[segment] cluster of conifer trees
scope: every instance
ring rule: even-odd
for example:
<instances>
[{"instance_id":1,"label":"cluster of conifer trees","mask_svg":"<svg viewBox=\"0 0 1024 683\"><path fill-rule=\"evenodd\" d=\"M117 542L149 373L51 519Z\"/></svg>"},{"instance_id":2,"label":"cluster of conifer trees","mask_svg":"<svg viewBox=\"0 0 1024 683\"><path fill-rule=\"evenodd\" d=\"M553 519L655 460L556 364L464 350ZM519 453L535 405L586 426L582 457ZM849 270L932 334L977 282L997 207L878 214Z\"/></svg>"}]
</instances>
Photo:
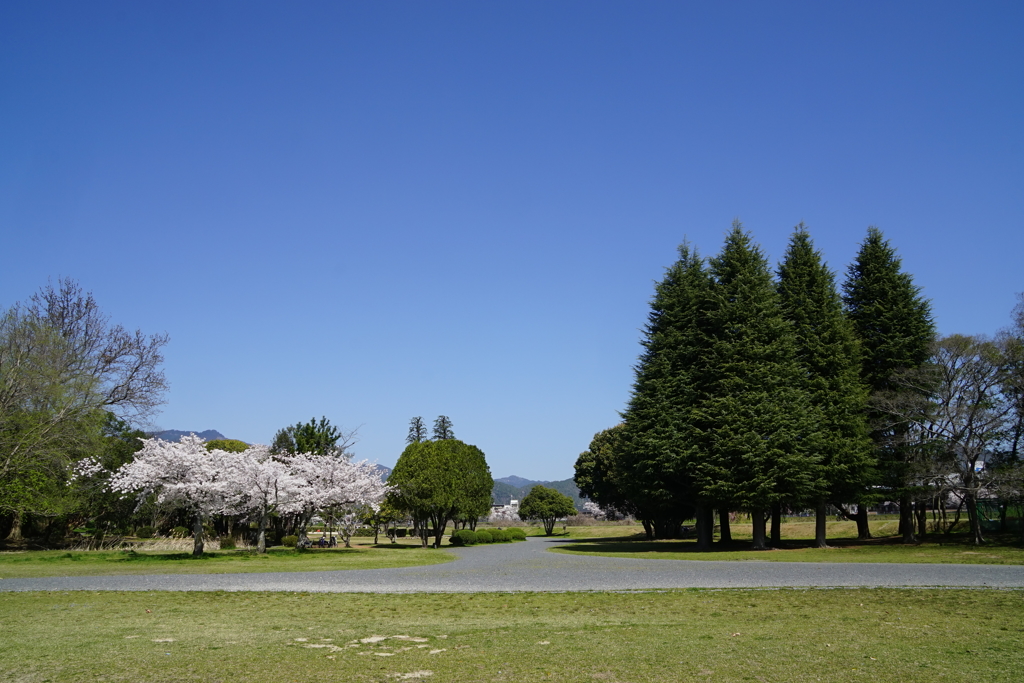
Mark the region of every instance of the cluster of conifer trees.
<instances>
[{"instance_id":1,"label":"cluster of conifer trees","mask_svg":"<svg viewBox=\"0 0 1024 683\"><path fill-rule=\"evenodd\" d=\"M576 481L582 493L604 506L637 516L653 538L675 538L686 519L695 519L699 545L711 543L716 509L720 515L722 540L729 540L728 511L751 512L755 548L766 548L766 520L771 514L773 540L777 540L781 510L815 508L818 513L818 544L825 545L825 507L849 505L863 534L867 534L866 504L885 486L888 498L898 500L909 488L905 455L892 435L907 425L870 415L868 396L885 388L895 372L925 364L934 332L930 309L879 229L871 228L849 270L842 294L802 223L797 227L775 276L752 236L735 222L719 255L705 260L687 243L655 290L632 394L622 424L598 434L576 463Z\"/></svg>"}]
</instances>

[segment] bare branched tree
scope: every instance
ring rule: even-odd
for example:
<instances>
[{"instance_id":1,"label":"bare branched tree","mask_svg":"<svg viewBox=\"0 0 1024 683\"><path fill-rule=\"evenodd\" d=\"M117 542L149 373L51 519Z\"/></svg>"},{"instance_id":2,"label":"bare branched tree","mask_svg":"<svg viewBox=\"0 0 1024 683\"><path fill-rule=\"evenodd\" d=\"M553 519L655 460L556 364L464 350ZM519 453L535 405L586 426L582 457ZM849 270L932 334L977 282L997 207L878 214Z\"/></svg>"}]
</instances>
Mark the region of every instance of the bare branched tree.
<instances>
[{"instance_id":1,"label":"bare branched tree","mask_svg":"<svg viewBox=\"0 0 1024 683\"><path fill-rule=\"evenodd\" d=\"M25 509L24 496L14 493L28 491L24 480L31 474L53 475L67 466L68 453L92 432L88 427L102 424L102 414L110 412L131 423L148 419L162 402L168 385L162 369L162 350L169 340L166 334L148 336L111 323L93 298L72 279L62 279L0 315L0 508L18 513Z\"/></svg>"},{"instance_id":2,"label":"bare branched tree","mask_svg":"<svg viewBox=\"0 0 1024 683\"><path fill-rule=\"evenodd\" d=\"M984 543L978 511L978 500L993 495L995 480L986 470L987 461L1006 441L1013 406L1003 391L1006 367L1003 345L982 337L951 335L935 341L930 363L921 370L899 374L896 381L909 391L897 391L874 397L882 412L913 424L904 434L918 457L914 459L912 476L920 486L951 492L962 500L968 516L973 543Z\"/></svg>"}]
</instances>

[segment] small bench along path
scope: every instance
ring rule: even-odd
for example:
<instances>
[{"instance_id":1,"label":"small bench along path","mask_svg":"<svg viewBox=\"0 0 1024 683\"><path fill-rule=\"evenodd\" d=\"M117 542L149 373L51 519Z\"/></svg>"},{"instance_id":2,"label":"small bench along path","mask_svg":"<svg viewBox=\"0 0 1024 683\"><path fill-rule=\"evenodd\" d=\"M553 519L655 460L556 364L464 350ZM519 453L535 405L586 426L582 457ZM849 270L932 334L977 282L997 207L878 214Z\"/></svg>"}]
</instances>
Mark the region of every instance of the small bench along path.
<instances>
[{"instance_id":1,"label":"small bench along path","mask_svg":"<svg viewBox=\"0 0 1024 683\"><path fill-rule=\"evenodd\" d=\"M456 561L444 564L404 568L310 572L74 577L0 580L0 591L130 590L137 591L268 591L396 593L432 592L437 593L533 591L546 592L704 588L858 587L965 587L1024 588L1024 566L998 565L825 563L745 561L703 561L584 557L545 552L555 545L571 543L563 539L531 538L522 542L438 550L456 555Z\"/></svg>"}]
</instances>

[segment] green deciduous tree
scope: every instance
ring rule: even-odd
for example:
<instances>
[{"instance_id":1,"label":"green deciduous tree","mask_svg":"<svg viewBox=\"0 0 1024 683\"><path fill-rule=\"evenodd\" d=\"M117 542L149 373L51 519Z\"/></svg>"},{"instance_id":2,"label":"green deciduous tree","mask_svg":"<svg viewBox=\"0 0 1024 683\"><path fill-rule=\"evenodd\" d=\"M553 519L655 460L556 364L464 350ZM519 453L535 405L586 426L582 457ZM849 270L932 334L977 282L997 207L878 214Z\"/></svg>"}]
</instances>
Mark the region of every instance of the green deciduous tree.
<instances>
[{"instance_id":1,"label":"green deciduous tree","mask_svg":"<svg viewBox=\"0 0 1024 683\"><path fill-rule=\"evenodd\" d=\"M61 487L71 460L99 435L106 411L128 421L148 418L162 401L167 385L161 366L162 350L168 340L167 335L144 336L141 331L130 331L109 321L93 297L72 280L64 279L47 286L24 303L16 304L0 314L0 511L15 515L11 535L18 536L20 515L29 512L46 515L57 513L50 504L59 498L37 495L43 491L54 491Z\"/></svg>"},{"instance_id":2,"label":"green deciduous tree","mask_svg":"<svg viewBox=\"0 0 1024 683\"><path fill-rule=\"evenodd\" d=\"M212 450L217 449L229 452L241 453L249 448L249 444L239 440L233 439L216 439L208 441L204 444L207 450Z\"/></svg>"},{"instance_id":3,"label":"green deciduous tree","mask_svg":"<svg viewBox=\"0 0 1024 683\"><path fill-rule=\"evenodd\" d=\"M544 527L546 535L552 535L554 526L557 519L577 514L572 499L553 489L536 484L521 502L519 508L519 517L524 520L540 520Z\"/></svg>"},{"instance_id":4,"label":"green deciduous tree","mask_svg":"<svg viewBox=\"0 0 1024 683\"><path fill-rule=\"evenodd\" d=\"M859 340L862 354L861 377L875 397L886 397L883 401L873 400L868 413L872 439L879 465L880 481L888 495L900 502L901 526L904 542L915 542L911 506L916 490L912 478L912 466L916 451L911 436L912 422L903 416L888 411L884 406L906 402L893 400L892 393L911 391L897 380L901 374L921 367L927 362L935 332L930 307L908 273L903 272L900 258L878 228L870 227L854 261L849 267L843 290L845 309ZM867 536L866 507L860 506L858 521L860 536Z\"/></svg>"},{"instance_id":5,"label":"green deciduous tree","mask_svg":"<svg viewBox=\"0 0 1024 683\"><path fill-rule=\"evenodd\" d=\"M490 507L493 481L483 453L479 448L454 439L410 443L402 453L388 479L388 485L395 487L388 499L395 508L407 512L415 520L420 531L423 545L427 546L427 530L432 529L434 533L434 547L439 547L448 522L459 517L467 518L484 514Z\"/></svg>"},{"instance_id":6,"label":"green deciduous tree","mask_svg":"<svg viewBox=\"0 0 1024 683\"><path fill-rule=\"evenodd\" d=\"M276 433L270 449L276 453L311 453L319 455L339 454L347 452L356 441L356 430L346 431L334 425L324 416L318 422L314 417L308 422L301 422L281 429Z\"/></svg>"},{"instance_id":7,"label":"green deciduous tree","mask_svg":"<svg viewBox=\"0 0 1024 683\"><path fill-rule=\"evenodd\" d=\"M582 495L590 499L606 510L613 509L622 514L637 515L637 510L628 498L619 483L622 476L620 460L622 451L621 439L625 424L620 424L596 434L592 440L587 451L582 452L576 461L574 481Z\"/></svg>"},{"instance_id":8,"label":"green deciduous tree","mask_svg":"<svg viewBox=\"0 0 1024 683\"><path fill-rule=\"evenodd\" d=\"M823 481L822 495L816 502L816 542L819 547L826 547L826 503L830 501L837 504L860 502L866 482L872 479L873 457L866 424L867 390L860 378L860 360L858 344L851 324L845 317L833 274L822 261L804 225L796 228L778 272L779 299L785 316L793 325L797 358L802 369L801 378L819 419L819 471Z\"/></svg>"}]
</instances>

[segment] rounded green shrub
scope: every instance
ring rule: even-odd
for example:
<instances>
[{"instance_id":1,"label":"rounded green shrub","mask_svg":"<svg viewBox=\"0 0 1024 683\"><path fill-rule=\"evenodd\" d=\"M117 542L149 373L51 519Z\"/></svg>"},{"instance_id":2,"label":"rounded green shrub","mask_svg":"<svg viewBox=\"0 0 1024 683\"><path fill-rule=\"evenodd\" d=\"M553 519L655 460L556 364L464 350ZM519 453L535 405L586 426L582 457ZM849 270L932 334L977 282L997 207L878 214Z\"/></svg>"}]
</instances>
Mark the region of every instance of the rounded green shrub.
<instances>
[{"instance_id":1,"label":"rounded green shrub","mask_svg":"<svg viewBox=\"0 0 1024 683\"><path fill-rule=\"evenodd\" d=\"M524 529L518 527L514 527L507 530L509 532L511 540L516 541L526 541L526 534Z\"/></svg>"},{"instance_id":2,"label":"rounded green shrub","mask_svg":"<svg viewBox=\"0 0 1024 683\"><path fill-rule=\"evenodd\" d=\"M294 548L296 546L298 539L298 535L289 535L281 538L281 545L288 547Z\"/></svg>"},{"instance_id":3,"label":"rounded green shrub","mask_svg":"<svg viewBox=\"0 0 1024 683\"><path fill-rule=\"evenodd\" d=\"M136 534L137 537L147 539L153 537L155 532L154 528L150 526L144 526L137 529Z\"/></svg>"},{"instance_id":4,"label":"rounded green shrub","mask_svg":"<svg viewBox=\"0 0 1024 683\"><path fill-rule=\"evenodd\" d=\"M504 543L512 541L512 537L510 532L506 529L504 530L497 530L497 535L494 542L500 542ZM492 532L492 537L496 533Z\"/></svg>"},{"instance_id":5,"label":"rounded green shrub","mask_svg":"<svg viewBox=\"0 0 1024 683\"><path fill-rule=\"evenodd\" d=\"M478 541L477 533L471 530L465 529L460 529L451 534L450 541L451 545L458 546L464 546L476 544Z\"/></svg>"},{"instance_id":6,"label":"rounded green shrub","mask_svg":"<svg viewBox=\"0 0 1024 683\"><path fill-rule=\"evenodd\" d=\"M403 538L407 537L408 529L404 527L400 527L395 530L397 538Z\"/></svg>"},{"instance_id":7,"label":"rounded green shrub","mask_svg":"<svg viewBox=\"0 0 1024 683\"><path fill-rule=\"evenodd\" d=\"M487 530L481 530L476 532L477 540L478 543L493 543L493 537L491 532Z\"/></svg>"}]
</instances>

